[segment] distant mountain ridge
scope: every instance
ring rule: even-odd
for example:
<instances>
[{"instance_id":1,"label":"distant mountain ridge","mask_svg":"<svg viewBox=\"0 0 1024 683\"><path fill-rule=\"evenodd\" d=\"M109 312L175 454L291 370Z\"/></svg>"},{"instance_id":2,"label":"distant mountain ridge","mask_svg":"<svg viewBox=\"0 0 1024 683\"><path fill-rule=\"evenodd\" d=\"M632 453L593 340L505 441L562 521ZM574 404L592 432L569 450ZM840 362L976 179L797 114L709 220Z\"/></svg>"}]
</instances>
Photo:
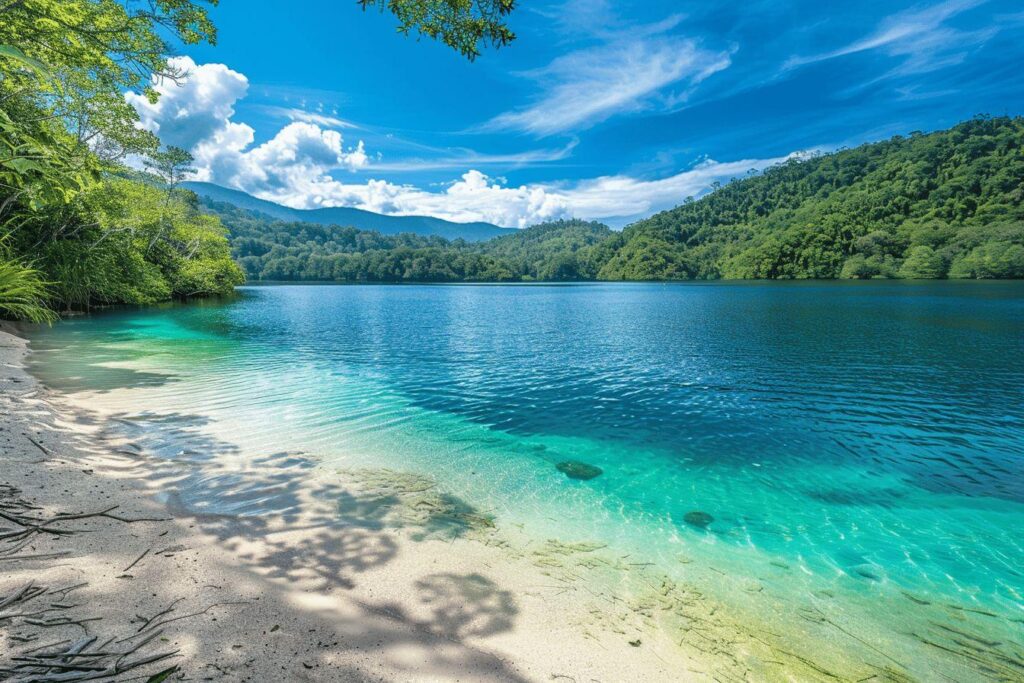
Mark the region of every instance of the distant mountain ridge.
<instances>
[{"instance_id":1,"label":"distant mountain ridge","mask_svg":"<svg viewBox=\"0 0 1024 683\"><path fill-rule=\"evenodd\" d=\"M569 220L503 232L503 236L470 242L450 242L436 233L389 235L347 227L311 225L306 212L283 209L300 220L282 221L228 202L208 201L207 208L229 228L233 255L253 280L327 280L353 282L407 282L748 279L973 279L1024 278L1024 117L977 117L944 131L912 134L774 166L759 174L731 182L702 197L615 231L600 224Z\"/></svg>"},{"instance_id":2,"label":"distant mountain ridge","mask_svg":"<svg viewBox=\"0 0 1024 683\"><path fill-rule=\"evenodd\" d=\"M228 203L245 210L252 211L283 221L311 223L321 225L335 225L390 235L405 233L440 236L450 240L461 239L472 242L515 233L516 228L503 228L486 222L459 223L428 216L391 216L349 207L336 207L304 210L292 208L257 198L243 192L204 182L184 182L182 186L209 200Z\"/></svg>"}]
</instances>

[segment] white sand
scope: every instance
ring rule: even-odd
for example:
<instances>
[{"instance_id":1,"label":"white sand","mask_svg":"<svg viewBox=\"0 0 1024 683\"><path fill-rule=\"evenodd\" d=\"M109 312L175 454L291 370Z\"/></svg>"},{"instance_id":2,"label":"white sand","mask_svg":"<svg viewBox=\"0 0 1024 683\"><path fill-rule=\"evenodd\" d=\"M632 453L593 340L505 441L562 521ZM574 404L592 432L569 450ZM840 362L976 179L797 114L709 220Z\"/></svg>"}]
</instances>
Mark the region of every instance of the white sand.
<instances>
[{"instance_id":1,"label":"white sand","mask_svg":"<svg viewBox=\"0 0 1024 683\"><path fill-rule=\"evenodd\" d=\"M745 667L729 656L703 657L672 642L651 608L575 582L572 557L599 558L593 549L551 546L525 552L504 540L515 530L497 530L471 516L460 518L458 534L432 533L418 524L436 500L400 478L390 484L400 501L385 514L402 518L404 524L361 522L350 509L341 521L336 502L347 493L340 482L317 482L293 491L295 509L274 517L188 516L159 501L174 473L124 444L102 438L102 418L70 407L39 385L23 368L26 343L0 330L0 481L21 491L0 493L0 506L19 497L39 507L32 515L93 512L116 506L115 514L128 518L162 518L166 521L126 523L101 517L57 523L52 528L82 532L68 535L39 534L13 557L0 554L0 603L28 583L51 590L86 583L66 595L47 594L0 610L0 671L11 666L15 655L51 642L80 640L85 632L105 640L162 629L163 633L133 655L177 653L121 676L140 680L175 665L179 668L168 680L251 680L676 681L745 676ZM64 626L31 624L58 617L81 622ZM146 629L145 621L171 607L153 623L173 619L159 629ZM4 614L38 612L36 617L4 618ZM60 557L17 558L57 553Z\"/></svg>"}]
</instances>

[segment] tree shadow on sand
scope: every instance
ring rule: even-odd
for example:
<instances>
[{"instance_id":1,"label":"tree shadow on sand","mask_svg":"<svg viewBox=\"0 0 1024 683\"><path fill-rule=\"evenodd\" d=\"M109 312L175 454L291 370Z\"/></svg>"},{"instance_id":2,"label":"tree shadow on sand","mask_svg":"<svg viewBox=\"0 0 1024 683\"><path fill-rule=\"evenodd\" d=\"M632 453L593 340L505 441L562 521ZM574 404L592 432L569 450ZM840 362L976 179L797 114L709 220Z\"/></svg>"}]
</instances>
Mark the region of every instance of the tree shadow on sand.
<instances>
[{"instance_id":1,"label":"tree shadow on sand","mask_svg":"<svg viewBox=\"0 0 1024 683\"><path fill-rule=\"evenodd\" d=\"M125 606L125 624L89 623L90 632L115 635L118 630L135 631L130 614L167 621L167 638L192 640L195 654L179 665L191 675L254 673L262 662L254 653L276 653L261 675L277 671L287 680L407 680L418 677L499 681L525 681L510 663L482 648L476 641L512 629L518 610L514 596L480 573L438 573L415 579L403 589L409 597L404 608L395 601L357 600L331 588L354 589L360 574L391 563L399 553L398 531L420 538L460 537L487 517L456 497L426 490L345 485L344 481L317 477L313 461L300 454L283 452L243 460L238 448L202 432L209 420L201 415L144 413L119 416L106 424L99 439L80 440L76 447L89 453L79 462L91 464L90 477L140 480L175 512L175 519L140 528L95 552L88 561L124 569L135 585L144 585L144 602ZM232 561L220 564L223 585L203 585L203 574L194 576L195 590L183 596L180 585L160 577L189 572L186 550L168 546L168 531L192 526L229 552ZM89 588L92 604L121 605L126 597L115 588ZM238 643L226 647L217 630L230 623ZM153 497L141 493L138 499L158 511ZM316 646L308 634L316 632Z\"/></svg>"}]
</instances>

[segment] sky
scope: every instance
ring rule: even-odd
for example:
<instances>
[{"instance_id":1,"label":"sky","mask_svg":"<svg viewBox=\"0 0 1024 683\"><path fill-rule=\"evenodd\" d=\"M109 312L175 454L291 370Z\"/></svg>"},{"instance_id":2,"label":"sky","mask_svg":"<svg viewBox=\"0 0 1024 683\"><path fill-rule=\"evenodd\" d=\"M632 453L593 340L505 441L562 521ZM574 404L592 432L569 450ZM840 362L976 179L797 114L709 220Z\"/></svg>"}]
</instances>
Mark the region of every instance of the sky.
<instances>
[{"instance_id":1,"label":"sky","mask_svg":"<svg viewBox=\"0 0 1024 683\"><path fill-rule=\"evenodd\" d=\"M140 113L141 124L167 143L191 150L196 159L196 178L297 208L351 206L386 214L429 215L462 222L480 220L514 228L571 216L619 227L705 193L713 186L792 158L835 150L910 132L942 129L975 115L1024 115L1024 9L1019 0L948 0L944 2L755 0L743 3L675 0L523 0L508 21L518 40L471 62L435 41L398 35L391 14L360 10L354 2L311 0L289 6L271 0L224 0L211 12L219 31L217 46L186 46L172 61L189 75L179 83L156 83L162 96L155 105L130 92L125 95Z\"/></svg>"}]
</instances>

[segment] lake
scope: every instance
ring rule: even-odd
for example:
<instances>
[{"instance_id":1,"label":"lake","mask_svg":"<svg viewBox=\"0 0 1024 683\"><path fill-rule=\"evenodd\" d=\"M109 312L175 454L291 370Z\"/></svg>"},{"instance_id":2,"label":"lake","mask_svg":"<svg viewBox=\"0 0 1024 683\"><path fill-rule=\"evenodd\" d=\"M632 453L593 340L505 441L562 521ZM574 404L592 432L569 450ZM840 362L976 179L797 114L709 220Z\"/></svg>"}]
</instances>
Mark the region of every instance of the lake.
<instances>
[{"instance_id":1,"label":"lake","mask_svg":"<svg viewBox=\"0 0 1024 683\"><path fill-rule=\"evenodd\" d=\"M84 396L137 427L142 444L159 458L253 458L296 453L322 467L387 468L430 475L455 495L533 537L594 541L694 583L728 607L783 629L798 610L813 609L853 636L843 649L883 652L918 674L961 668L1001 680L1024 675L1024 356L1024 282L781 282L771 283L394 286L270 286L242 288L237 301L110 311L67 320L32 334L33 371L52 388ZM244 468L231 478L197 477L179 493L191 508L234 514L280 513L286 503L271 496L242 495ZM600 468L601 474L585 481L564 474L566 461Z\"/></svg>"}]
</instances>

